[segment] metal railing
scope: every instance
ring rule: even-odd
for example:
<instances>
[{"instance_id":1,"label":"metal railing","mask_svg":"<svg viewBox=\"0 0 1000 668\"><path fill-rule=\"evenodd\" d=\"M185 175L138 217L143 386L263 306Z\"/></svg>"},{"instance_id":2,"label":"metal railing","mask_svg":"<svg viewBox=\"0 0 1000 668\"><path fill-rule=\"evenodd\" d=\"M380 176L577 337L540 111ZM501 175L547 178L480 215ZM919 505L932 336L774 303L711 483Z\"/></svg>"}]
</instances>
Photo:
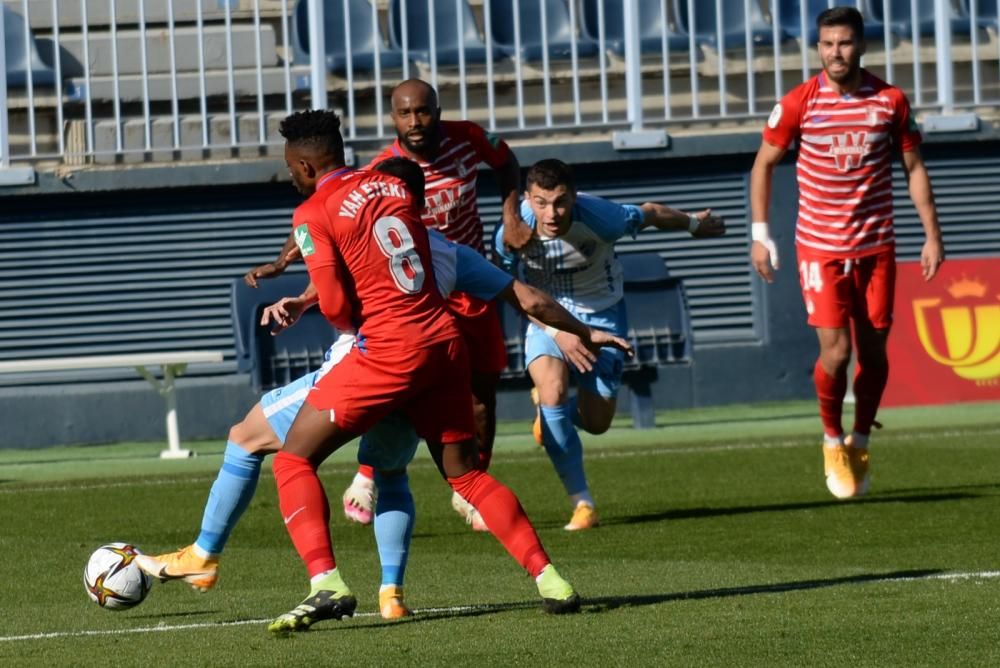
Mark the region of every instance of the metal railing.
<instances>
[{"instance_id":1,"label":"metal railing","mask_svg":"<svg viewBox=\"0 0 1000 668\"><path fill-rule=\"evenodd\" d=\"M554 133L605 132L758 119L788 89L818 71L809 0L356 0L5 0L0 29L0 168L46 162L68 164L145 162L243 157L277 152L277 122L296 109L331 106L345 111L345 134L351 143L382 142L393 134L385 115L386 92L399 80L418 75L439 89L447 118L470 118L500 133L550 139ZM988 113L1000 100L1000 44L996 16L984 16L979 0L932 0L909 0L856 0L872 29L864 64L877 75L904 88L916 109L933 114L975 109ZM893 15L908 6L906 18Z\"/></svg>"}]
</instances>

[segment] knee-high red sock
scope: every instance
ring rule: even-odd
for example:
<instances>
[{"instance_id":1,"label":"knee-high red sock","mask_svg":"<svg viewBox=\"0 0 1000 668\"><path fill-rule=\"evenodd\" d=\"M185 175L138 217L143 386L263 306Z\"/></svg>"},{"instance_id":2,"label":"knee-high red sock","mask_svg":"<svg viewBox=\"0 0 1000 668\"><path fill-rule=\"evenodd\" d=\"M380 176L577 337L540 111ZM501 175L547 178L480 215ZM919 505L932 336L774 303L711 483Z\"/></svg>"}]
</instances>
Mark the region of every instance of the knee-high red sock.
<instances>
[{"instance_id":1,"label":"knee-high red sock","mask_svg":"<svg viewBox=\"0 0 1000 668\"><path fill-rule=\"evenodd\" d=\"M518 500L511 490L487 473L475 469L455 478L447 478L450 486L478 510L492 533L518 562L533 577L537 577L550 561L530 521Z\"/></svg>"},{"instance_id":2,"label":"knee-high red sock","mask_svg":"<svg viewBox=\"0 0 1000 668\"><path fill-rule=\"evenodd\" d=\"M869 435L877 413L882 395L887 383L889 368L887 360L885 364L868 364L863 366L860 362L857 363L853 385L856 405L855 414L854 431L860 434Z\"/></svg>"},{"instance_id":3,"label":"knee-high red sock","mask_svg":"<svg viewBox=\"0 0 1000 668\"><path fill-rule=\"evenodd\" d=\"M847 381L846 369L835 376L828 375L818 359L814 368L814 380L821 418L825 434L832 437L838 437L843 434L842 421L843 400L846 393Z\"/></svg>"},{"instance_id":4,"label":"knee-high red sock","mask_svg":"<svg viewBox=\"0 0 1000 668\"><path fill-rule=\"evenodd\" d=\"M369 465L359 464L357 471L357 473L371 480L374 480L374 467Z\"/></svg>"},{"instance_id":5,"label":"knee-high red sock","mask_svg":"<svg viewBox=\"0 0 1000 668\"><path fill-rule=\"evenodd\" d=\"M307 459L281 451L276 455L273 466L279 497L279 505L285 524L296 550L306 566L310 577L335 568L335 563L329 531L330 511L327 497L313 466Z\"/></svg>"}]
</instances>

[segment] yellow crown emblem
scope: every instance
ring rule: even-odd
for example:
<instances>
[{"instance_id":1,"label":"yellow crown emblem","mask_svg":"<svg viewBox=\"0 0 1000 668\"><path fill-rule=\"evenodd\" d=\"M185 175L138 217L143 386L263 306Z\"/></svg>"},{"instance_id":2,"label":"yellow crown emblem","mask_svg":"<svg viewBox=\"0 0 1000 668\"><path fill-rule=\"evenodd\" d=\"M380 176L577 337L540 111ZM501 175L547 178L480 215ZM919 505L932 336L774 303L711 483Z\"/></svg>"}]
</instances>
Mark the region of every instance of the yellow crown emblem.
<instances>
[{"instance_id":1,"label":"yellow crown emblem","mask_svg":"<svg viewBox=\"0 0 1000 668\"><path fill-rule=\"evenodd\" d=\"M986 284L963 276L962 278L951 283L946 289L953 298L972 297L980 298L986 295L988 287Z\"/></svg>"}]
</instances>

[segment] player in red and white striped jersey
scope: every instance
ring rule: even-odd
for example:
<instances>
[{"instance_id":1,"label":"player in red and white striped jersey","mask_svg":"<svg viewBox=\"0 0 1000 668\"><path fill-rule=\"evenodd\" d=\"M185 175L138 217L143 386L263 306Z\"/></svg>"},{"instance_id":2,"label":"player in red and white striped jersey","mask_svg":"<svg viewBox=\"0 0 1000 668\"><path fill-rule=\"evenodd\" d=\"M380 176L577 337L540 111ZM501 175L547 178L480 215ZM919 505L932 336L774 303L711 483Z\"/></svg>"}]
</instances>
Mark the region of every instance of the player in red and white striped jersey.
<instances>
[{"instance_id":1,"label":"player in red and white striped jersey","mask_svg":"<svg viewBox=\"0 0 1000 668\"><path fill-rule=\"evenodd\" d=\"M520 217L520 172L516 157L504 141L471 121L442 121L437 91L423 80L410 79L395 86L391 98L391 114L398 138L369 164L369 168L388 158L403 157L417 162L424 172L426 206L421 216L424 224L441 232L449 241L470 246L485 255L484 231L478 208L477 185L479 164L485 163L495 172L503 206L504 243L520 249L531 239L532 231ZM449 300L449 309L460 316L457 321L469 346L477 432L480 442L481 466L485 471L491 458L496 422L496 388L501 372L506 367L506 348L496 305L456 292ZM365 523L370 521L373 489L372 468L362 466L344 495L344 511L348 518ZM484 526L461 499L455 496L452 504L476 529L483 530Z\"/></svg>"},{"instance_id":2,"label":"player in red and white striped jersey","mask_svg":"<svg viewBox=\"0 0 1000 668\"><path fill-rule=\"evenodd\" d=\"M775 106L767 122L751 175L752 236L751 262L762 278L771 283L778 261L775 245L769 234L767 222L774 168L794 141L798 141L797 180L799 195L795 241L801 286L810 325L817 331L821 351L813 371L824 433L824 456L827 487L838 499L864 495L868 486L868 441L888 375L886 340L892 321L895 268L891 163L893 154L900 151L912 198L927 236L921 255L924 278L932 279L945 256L930 181L918 148L921 139L904 93L859 66L865 49L863 18L854 7L835 7L822 12L816 20L819 32L818 51L824 71L792 90ZM841 421L852 344L851 325L858 354L854 384L856 412L852 434L845 436Z\"/></svg>"}]
</instances>

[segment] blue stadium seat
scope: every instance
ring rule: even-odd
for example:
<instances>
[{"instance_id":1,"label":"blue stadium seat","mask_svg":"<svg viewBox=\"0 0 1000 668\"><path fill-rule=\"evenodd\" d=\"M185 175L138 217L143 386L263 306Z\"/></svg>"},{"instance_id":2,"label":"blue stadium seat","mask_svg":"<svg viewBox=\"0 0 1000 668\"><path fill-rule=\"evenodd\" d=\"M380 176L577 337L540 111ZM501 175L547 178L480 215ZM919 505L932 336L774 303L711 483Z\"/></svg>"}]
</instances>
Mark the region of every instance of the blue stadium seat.
<instances>
[{"instance_id":1,"label":"blue stadium seat","mask_svg":"<svg viewBox=\"0 0 1000 668\"><path fill-rule=\"evenodd\" d=\"M917 18L912 17L910 0L888 0L889 10L889 23L891 31L901 39L910 39L912 35L912 29L915 24L918 29L918 33L922 37L933 36L935 32L934 9L934 0L917 0ZM969 36L970 32L969 21L960 17L949 0L945 2L949 11L951 26L953 34ZM864 15L882 23L886 23L885 0L865 0Z\"/></svg>"},{"instance_id":2,"label":"blue stadium seat","mask_svg":"<svg viewBox=\"0 0 1000 668\"><path fill-rule=\"evenodd\" d=\"M991 28L996 32L1000 26L1000 16L998 16L998 0L980 0L976 3L977 13L977 23L980 28ZM960 7L962 18L968 20L971 16L971 3L977 0L960 0Z\"/></svg>"},{"instance_id":3,"label":"blue stadium seat","mask_svg":"<svg viewBox=\"0 0 1000 668\"><path fill-rule=\"evenodd\" d=\"M629 337L635 349L635 357L625 366L634 367L677 363L691 361L691 333L687 307L682 282L671 276L661 257L655 252L645 252L620 256L624 272L624 293L629 322Z\"/></svg>"},{"instance_id":4,"label":"blue stadium seat","mask_svg":"<svg viewBox=\"0 0 1000 668\"><path fill-rule=\"evenodd\" d=\"M755 1L750 2L750 15L747 19L744 15L744 0L721 0L722 45L718 44L719 37L716 27L717 21L716 2L695 2L695 14L693 25L688 14L687 0L673 0L674 12L678 25L678 30L686 34L693 32L697 41L715 48L730 49L745 47L745 22L749 20L751 41L753 45L766 45L773 44L773 34L772 29L765 20L759 4ZM781 39L787 36L780 34Z\"/></svg>"},{"instance_id":5,"label":"blue stadium seat","mask_svg":"<svg viewBox=\"0 0 1000 668\"><path fill-rule=\"evenodd\" d=\"M603 6L606 48L620 55L624 55L625 48L624 3L606 0L581 0L581 25L583 33L595 43L599 42L599 3ZM641 53L662 53L662 34L666 32L669 51L679 51L688 49L688 40L686 36L675 33L663 15L661 0L639 0L639 13L640 25L639 29L640 49Z\"/></svg>"},{"instance_id":6,"label":"blue stadium seat","mask_svg":"<svg viewBox=\"0 0 1000 668\"><path fill-rule=\"evenodd\" d=\"M780 26L787 35L796 38L802 38L801 29L801 7L800 0L780 0L778 5ZM805 43L812 45L818 43L818 30L816 26L816 19L820 13L827 9L831 3L826 0L807 0L806 9L806 32ZM880 41L884 36L884 29L880 21L871 16L865 16L865 25L864 38L869 41ZM843 4L843 0L838 1L834 0L833 5Z\"/></svg>"},{"instance_id":7,"label":"blue stadium seat","mask_svg":"<svg viewBox=\"0 0 1000 668\"><path fill-rule=\"evenodd\" d=\"M269 330L258 325L264 308L283 297L300 294L308 282L308 275L303 272L286 274L274 279L261 281L259 289L249 288L240 277L232 282L231 302L237 369L243 373L249 373L255 390L259 392L282 386L311 371L318 369L323 363L326 351L335 339L336 333L316 306L308 310L294 326L276 336L272 336Z\"/></svg>"},{"instance_id":8,"label":"blue stadium seat","mask_svg":"<svg viewBox=\"0 0 1000 668\"><path fill-rule=\"evenodd\" d=\"M458 65L459 55L463 51L466 63L486 63L487 48L481 37L470 6L466 0L460 0L457 14L455 0L407 0L404 15L401 0L391 0L388 16L390 44L394 49L402 51L403 35L403 23L407 26L408 55L417 61L430 62L431 58L430 28L432 20L435 33L434 53L438 65ZM503 57L503 51L494 45L492 52L494 59ZM430 11L433 1L433 17ZM460 28L462 35L460 40L458 33Z\"/></svg>"},{"instance_id":9,"label":"blue stadium seat","mask_svg":"<svg viewBox=\"0 0 1000 668\"><path fill-rule=\"evenodd\" d=\"M541 23L541 11L544 6L547 32L546 41L549 58L561 60L572 58L572 42L575 28L571 23L566 0L519 0L520 28L520 56L526 61L540 61L543 57L543 49ZM515 19L512 2L490 2L491 31L494 42L508 55L516 55L515 32ZM592 56L597 50L597 45L584 35L577 35L576 42L577 53L579 57Z\"/></svg>"},{"instance_id":10,"label":"blue stadium seat","mask_svg":"<svg viewBox=\"0 0 1000 668\"><path fill-rule=\"evenodd\" d=\"M332 73L345 73L347 68L346 34L350 35L352 69L359 71L373 71L375 67L375 52L379 54L380 66L384 69L397 69L402 67L402 54L386 47L378 27L372 20L372 4L367 0L344 0L340 2L325 0L324 5L324 37L327 69ZM310 57L308 3L304 0L297 0L292 23L292 38L295 63L308 64ZM345 30L344 11L345 2L348 9L350 21Z\"/></svg>"},{"instance_id":11,"label":"blue stadium seat","mask_svg":"<svg viewBox=\"0 0 1000 668\"><path fill-rule=\"evenodd\" d=\"M50 85L54 84L54 73L51 67L43 62L39 54L33 35L28 31L26 43L24 18L3 3L4 21L4 33L3 40L5 52L7 86L13 88L26 87L29 70L33 86ZM25 59L25 48L27 44L30 54L30 60Z\"/></svg>"}]
</instances>

